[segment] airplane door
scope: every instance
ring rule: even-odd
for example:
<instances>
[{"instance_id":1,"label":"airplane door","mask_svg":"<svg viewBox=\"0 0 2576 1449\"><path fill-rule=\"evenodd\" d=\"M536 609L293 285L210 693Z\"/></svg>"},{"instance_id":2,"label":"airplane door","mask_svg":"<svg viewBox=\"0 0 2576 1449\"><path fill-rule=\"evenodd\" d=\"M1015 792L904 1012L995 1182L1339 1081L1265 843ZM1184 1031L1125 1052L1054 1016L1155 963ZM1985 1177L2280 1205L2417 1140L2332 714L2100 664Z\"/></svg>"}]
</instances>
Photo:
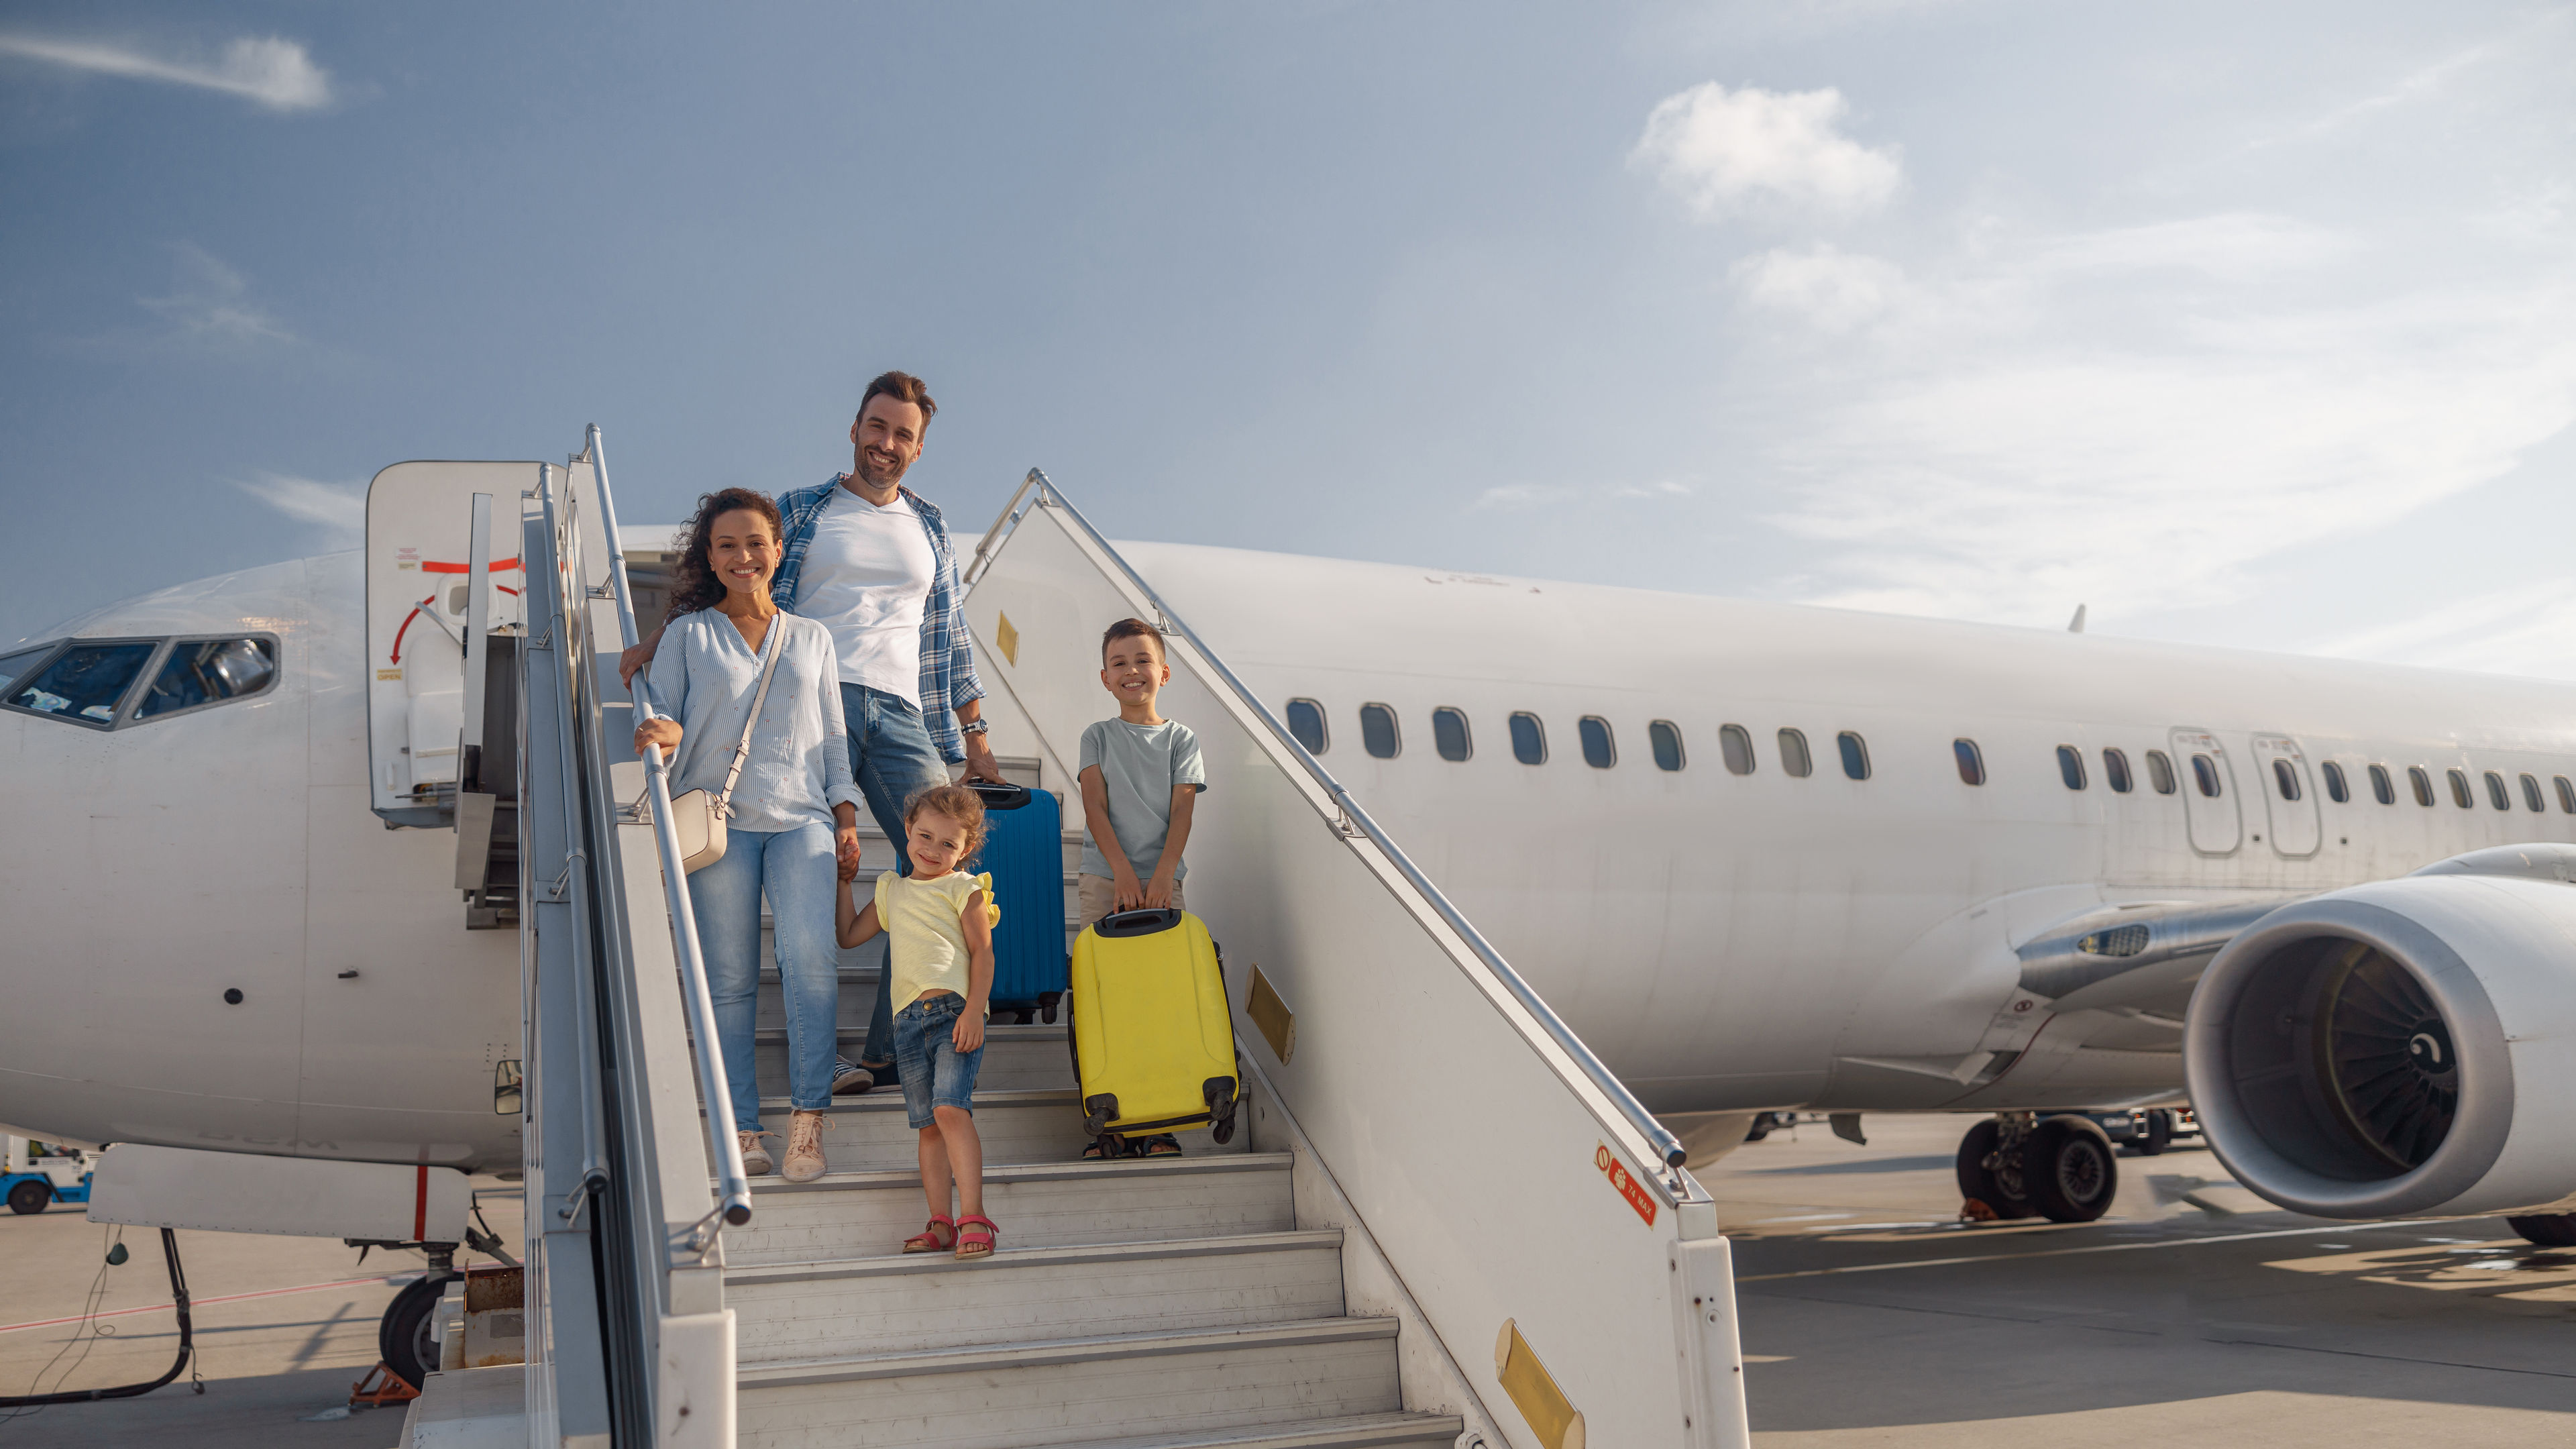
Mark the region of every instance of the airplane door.
<instances>
[{"instance_id":1,"label":"airplane door","mask_svg":"<svg viewBox=\"0 0 2576 1449\"><path fill-rule=\"evenodd\" d=\"M2286 857L2304 857L2314 854L2321 844L2319 809L2315 798L2313 776L2295 739L2282 735L2256 734L2251 738L2256 780L2248 787L2262 790L2266 802L2271 841L2278 853Z\"/></svg>"},{"instance_id":2,"label":"airplane door","mask_svg":"<svg viewBox=\"0 0 2576 1449\"><path fill-rule=\"evenodd\" d=\"M399 825L444 826L453 823L465 698L463 640L474 610L465 578L472 549L473 494L491 494L487 628L513 633L520 618L519 522L521 493L535 484L535 462L408 462L384 468L369 485L366 520L365 569L371 795L375 813Z\"/></svg>"},{"instance_id":3,"label":"airplane door","mask_svg":"<svg viewBox=\"0 0 2576 1449\"><path fill-rule=\"evenodd\" d=\"M2237 786L2226 751L2213 733L2192 729L2174 729L2169 735L2193 849L2204 855L2225 855L2236 851L2241 840L2242 828Z\"/></svg>"}]
</instances>

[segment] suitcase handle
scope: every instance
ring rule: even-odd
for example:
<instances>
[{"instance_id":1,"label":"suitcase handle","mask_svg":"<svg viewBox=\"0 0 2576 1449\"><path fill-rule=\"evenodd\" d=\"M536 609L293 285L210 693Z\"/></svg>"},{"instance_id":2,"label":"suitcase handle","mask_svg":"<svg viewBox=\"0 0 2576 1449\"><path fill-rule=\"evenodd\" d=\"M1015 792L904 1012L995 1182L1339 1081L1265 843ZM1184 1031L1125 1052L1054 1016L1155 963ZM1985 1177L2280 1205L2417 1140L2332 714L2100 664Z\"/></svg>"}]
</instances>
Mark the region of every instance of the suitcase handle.
<instances>
[{"instance_id":1,"label":"suitcase handle","mask_svg":"<svg viewBox=\"0 0 2576 1449\"><path fill-rule=\"evenodd\" d=\"M996 811L1018 809L1029 803L1030 789L1014 783L997 783L982 781L968 781L966 785L977 794L987 811Z\"/></svg>"},{"instance_id":2,"label":"suitcase handle","mask_svg":"<svg viewBox=\"0 0 2576 1449\"><path fill-rule=\"evenodd\" d=\"M1176 927L1183 918L1183 912L1173 908L1141 908L1122 912L1115 912L1104 917L1092 928L1102 937L1133 937L1158 933Z\"/></svg>"}]
</instances>

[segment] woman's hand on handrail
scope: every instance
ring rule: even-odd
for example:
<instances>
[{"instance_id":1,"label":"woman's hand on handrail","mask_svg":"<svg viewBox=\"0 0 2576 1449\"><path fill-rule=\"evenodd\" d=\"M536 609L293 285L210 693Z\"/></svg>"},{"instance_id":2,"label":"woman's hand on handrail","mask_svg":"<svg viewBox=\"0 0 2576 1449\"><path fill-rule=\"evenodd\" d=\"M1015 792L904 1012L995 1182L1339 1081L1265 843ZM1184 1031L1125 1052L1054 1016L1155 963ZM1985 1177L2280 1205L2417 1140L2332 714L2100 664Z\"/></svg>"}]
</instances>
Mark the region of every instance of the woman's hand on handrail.
<instances>
[{"instance_id":1,"label":"woman's hand on handrail","mask_svg":"<svg viewBox=\"0 0 2576 1449\"><path fill-rule=\"evenodd\" d=\"M660 745L667 757L678 747L683 735L683 728L677 721L666 718L652 718L639 723L635 732L633 749L640 758L648 745Z\"/></svg>"}]
</instances>

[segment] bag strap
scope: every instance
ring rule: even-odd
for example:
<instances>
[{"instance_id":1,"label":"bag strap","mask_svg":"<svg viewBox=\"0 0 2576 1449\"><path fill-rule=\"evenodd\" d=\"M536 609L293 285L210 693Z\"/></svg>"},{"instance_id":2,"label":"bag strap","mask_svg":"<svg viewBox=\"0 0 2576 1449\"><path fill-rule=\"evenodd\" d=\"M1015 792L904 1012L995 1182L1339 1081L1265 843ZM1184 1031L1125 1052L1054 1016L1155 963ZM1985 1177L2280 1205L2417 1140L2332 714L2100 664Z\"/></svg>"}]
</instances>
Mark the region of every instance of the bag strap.
<instances>
[{"instance_id":1,"label":"bag strap","mask_svg":"<svg viewBox=\"0 0 2576 1449\"><path fill-rule=\"evenodd\" d=\"M772 616L764 643L764 663L760 680L741 739L736 748L717 802L720 815L731 816L730 798L748 755L754 730L773 676L779 656L783 651L783 627L778 621L786 615L782 612Z\"/></svg>"}]
</instances>

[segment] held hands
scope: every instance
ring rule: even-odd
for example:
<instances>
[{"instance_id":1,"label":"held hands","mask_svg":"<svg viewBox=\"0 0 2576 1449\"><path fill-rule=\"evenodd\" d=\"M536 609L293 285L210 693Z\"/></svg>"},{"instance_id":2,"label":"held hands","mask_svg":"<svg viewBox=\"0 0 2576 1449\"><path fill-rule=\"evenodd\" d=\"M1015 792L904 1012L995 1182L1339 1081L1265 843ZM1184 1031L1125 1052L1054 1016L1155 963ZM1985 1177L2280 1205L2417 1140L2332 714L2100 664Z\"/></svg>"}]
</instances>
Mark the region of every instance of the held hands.
<instances>
[{"instance_id":1,"label":"held hands","mask_svg":"<svg viewBox=\"0 0 2576 1449\"><path fill-rule=\"evenodd\" d=\"M986 1003L970 996L952 1031L952 1045L959 1054L973 1053L984 1044Z\"/></svg>"},{"instance_id":2,"label":"held hands","mask_svg":"<svg viewBox=\"0 0 2576 1449\"><path fill-rule=\"evenodd\" d=\"M860 866L861 850L856 827L844 825L835 830L835 850L839 881L846 883L854 880Z\"/></svg>"},{"instance_id":3,"label":"held hands","mask_svg":"<svg viewBox=\"0 0 2576 1449\"><path fill-rule=\"evenodd\" d=\"M677 721L665 718L656 718L641 722L635 731L634 751L640 758L648 745L659 745L667 756L678 747L683 735L683 728Z\"/></svg>"}]
</instances>

